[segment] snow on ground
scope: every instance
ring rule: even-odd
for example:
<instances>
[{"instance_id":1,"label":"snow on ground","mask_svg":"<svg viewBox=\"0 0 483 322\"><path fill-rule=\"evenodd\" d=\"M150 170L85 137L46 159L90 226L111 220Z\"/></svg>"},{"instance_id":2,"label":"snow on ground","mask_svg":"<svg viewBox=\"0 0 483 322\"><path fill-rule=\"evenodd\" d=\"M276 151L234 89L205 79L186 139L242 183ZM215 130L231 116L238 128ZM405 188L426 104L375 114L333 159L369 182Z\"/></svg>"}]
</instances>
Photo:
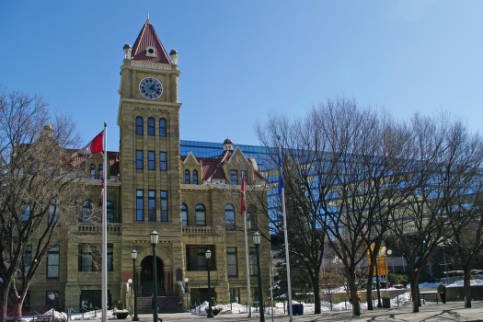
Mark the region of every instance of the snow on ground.
<instances>
[{"instance_id":1,"label":"snow on ground","mask_svg":"<svg viewBox=\"0 0 483 322\"><path fill-rule=\"evenodd\" d=\"M462 280L458 280L446 286L449 287L463 287L464 285L464 281ZM479 279L474 279L470 280L470 285L473 286L482 286L483 284L483 280Z\"/></svg>"},{"instance_id":2,"label":"snow on ground","mask_svg":"<svg viewBox=\"0 0 483 322\"><path fill-rule=\"evenodd\" d=\"M243 314L247 313L247 306L237 303L222 305L216 305L213 307L221 309L220 314ZM352 306L350 302L331 303L323 301L321 304L321 311L336 311L351 310ZM83 313L71 313L71 320L86 320L98 318L102 315L102 310L96 310ZM411 304L410 292L406 292L395 297L391 298L391 307L405 306ZM276 302L273 307L268 307L264 309L267 314L271 314L273 309L273 315L283 315L287 313L286 303ZM208 302L203 303L190 311L192 314L197 315L205 316ZM314 304L294 301L293 304L303 304L303 314L314 314ZM419 284L419 289L436 289L439 283L423 283ZM470 281L472 286L479 286L483 285L483 280L479 279L474 279ZM446 286L449 287L463 287L463 279ZM332 293L346 293L345 287L340 287L329 291ZM66 316L66 313L54 312L56 317L60 320ZM107 315L108 319L114 318L113 310L108 310ZM24 316L22 320L28 322L32 320L32 316ZM361 304L361 309L367 309L367 304L364 300ZM258 307L252 307L252 312L258 312ZM377 306L377 298L372 305ZM387 290L398 290L395 288L390 288Z\"/></svg>"}]
</instances>

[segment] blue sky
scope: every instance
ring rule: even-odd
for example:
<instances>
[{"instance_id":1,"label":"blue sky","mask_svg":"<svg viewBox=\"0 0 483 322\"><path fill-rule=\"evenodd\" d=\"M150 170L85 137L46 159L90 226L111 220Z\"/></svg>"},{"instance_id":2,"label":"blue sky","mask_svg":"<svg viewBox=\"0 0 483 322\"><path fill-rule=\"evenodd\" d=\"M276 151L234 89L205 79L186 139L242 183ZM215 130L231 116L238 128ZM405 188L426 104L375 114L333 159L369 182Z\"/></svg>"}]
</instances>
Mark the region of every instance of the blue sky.
<instances>
[{"instance_id":1,"label":"blue sky","mask_svg":"<svg viewBox=\"0 0 483 322\"><path fill-rule=\"evenodd\" d=\"M120 67L123 55L122 48L126 42L132 45L148 15L167 51L173 48L178 49L180 70L179 91L182 106L180 116L181 139L220 142L229 136L235 143L258 144L255 129L257 123L263 124L270 115L288 115L295 118L305 115L309 109L327 100L342 97L353 98L361 107L369 107L386 112L398 120L406 120L416 113L434 116L444 111L464 122L472 132L482 132L483 59L482 20L483 1L408 0L336 1L243 0L115 1L33 1L0 1L0 36L2 47L0 63L0 90L6 92L17 90L30 94L39 94L48 102L54 112L72 116L84 145L98 133L106 120L109 126L108 149L118 151L119 131L116 121L119 101Z\"/></svg>"}]
</instances>

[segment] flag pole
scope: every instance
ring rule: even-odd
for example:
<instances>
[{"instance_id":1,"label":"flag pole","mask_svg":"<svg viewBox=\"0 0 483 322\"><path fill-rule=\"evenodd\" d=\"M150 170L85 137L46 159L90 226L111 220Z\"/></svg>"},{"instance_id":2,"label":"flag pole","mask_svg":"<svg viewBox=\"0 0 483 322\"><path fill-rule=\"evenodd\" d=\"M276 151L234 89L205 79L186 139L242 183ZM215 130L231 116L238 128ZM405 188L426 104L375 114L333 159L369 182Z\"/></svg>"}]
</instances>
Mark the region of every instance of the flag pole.
<instances>
[{"instance_id":1,"label":"flag pole","mask_svg":"<svg viewBox=\"0 0 483 322\"><path fill-rule=\"evenodd\" d=\"M251 317L251 290L250 282L249 259L249 250L248 246L247 227L247 222L246 199L246 195L245 180L243 172L242 175L242 213L244 220L244 234L246 265L246 274L247 296L247 301L248 317Z\"/></svg>"},{"instance_id":2,"label":"flag pole","mask_svg":"<svg viewBox=\"0 0 483 322\"><path fill-rule=\"evenodd\" d=\"M107 146L106 142L107 132L107 125L108 124L104 123L103 148L103 183L102 208L102 272L102 322L107 322L107 206L107 177L108 173L107 162Z\"/></svg>"},{"instance_id":3,"label":"flag pole","mask_svg":"<svg viewBox=\"0 0 483 322\"><path fill-rule=\"evenodd\" d=\"M285 251L286 263L287 281L288 301L289 321L291 322L293 321L292 302L291 280L290 265L289 252L288 241L287 222L286 217L285 196L284 192L285 192L283 181L283 177L282 160L283 160L282 151L281 147L279 147L279 174L280 178L279 183L279 190L281 195L282 205L282 211L284 230L284 237Z\"/></svg>"}]
</instances>

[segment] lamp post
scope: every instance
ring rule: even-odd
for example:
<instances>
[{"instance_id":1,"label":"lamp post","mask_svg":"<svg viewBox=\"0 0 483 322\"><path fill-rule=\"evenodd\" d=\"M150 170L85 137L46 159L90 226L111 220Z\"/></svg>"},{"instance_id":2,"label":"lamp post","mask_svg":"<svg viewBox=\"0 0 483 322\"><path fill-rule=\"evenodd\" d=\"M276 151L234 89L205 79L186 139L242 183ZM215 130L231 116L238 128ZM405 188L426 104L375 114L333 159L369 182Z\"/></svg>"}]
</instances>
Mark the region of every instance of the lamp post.
<instances>
[{"instance_id":1,"label":"lamp post","mask_svg":"<svg viewBox=\"0 0 483 322\"><path fill-rule=\"evenodd\" d=\"M137 312L137 281L136 264L137 253L136 249L133 249L131 252L131 257L133 261L133 282L134 302L134 311L132 319L132 321L139 321L138 315Z\"/></svg>"},{"instance_id":2,"label":"lamp post","mask_svg":"<svg viewBox=\"0 0 483 322\"><path fill-rule=\"evenodd\" d=\"M213 318L212 308L211 303L211 296L212 298L211 290L210 271L210 261L212 253L210 249L207 249L205 252L206 263L208 282L208 302L209 306L208 307L207 318Z\"/></svg>"},{"instance_id":3,"label":"lamp post","mask_svg":"<svg viewBox=\"0 0 483 322\"><path fill-rule=\"evenodd\" d=\"M157 300L157 265L156 250L156 246L159 240L159 236L157 232L158 231L153 230L150 234L150 241L152 246L153 258L153 322L158 322L158 314L157 309L158 305Z\"/></svg>"},{"instance_id":4,"label":"lamp post","mask_svg":"<svg viewBox=\"0 0 483 322\"><path fill-rule=\"evenodd\" d=\"M257 264L258 287L259 299L259 301L260 321L263 322L265 321L264 314L262 289L261 278L260 261L259 250L261 239L260 233L257 230L253 235L253 241L255 245L256 250Z\"/></svg>"},{"instance_id":5,"label":"lamp post","mask_svg":"<svg viewBox=\"0 0 483 322\"><path fill-rule=\"evenodd\" d=\"M386 263L388 275L387 281L388 283L386 284L387 288L389 284L389 257L391 257L391 274L395 273L394 272L394 262L391 256L392 255L392 251L391 249L387 249L386 254L387 254L386 259L387 262Z\"/></svg>"}]
</instances>

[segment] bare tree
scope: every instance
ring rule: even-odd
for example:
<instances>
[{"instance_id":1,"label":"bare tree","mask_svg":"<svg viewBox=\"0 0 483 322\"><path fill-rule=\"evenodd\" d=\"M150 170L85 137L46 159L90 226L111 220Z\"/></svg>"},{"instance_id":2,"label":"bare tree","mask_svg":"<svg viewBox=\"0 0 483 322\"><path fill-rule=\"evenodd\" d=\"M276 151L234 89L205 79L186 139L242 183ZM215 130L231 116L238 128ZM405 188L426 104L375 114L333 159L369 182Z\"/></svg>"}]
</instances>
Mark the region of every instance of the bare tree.
<instances>
[{"instance_id":1,"label":"bare tree","mask_svg":"<svg viewBox=\"0 0 483 322\"><path fill-rule=\"evenodd\" d=\"M471 308L471 291L470 284L471 270L475 261L480 253L482 248L483 216L483 196L482 192L483 176L481 165L483 158L483 147L481 139L478 135L470 136L461 124L457 123L447 133L447 158L449 159L445 168L446 176L445 196L446 200L444 210L449 220L448 228L452 236L450 240L444 241L459 254L452 259L464 270L464 281L465 307Z\"/></svg>"},{"instance_id":2,"label":"bare tree","mask_svg":"<svg viewBox=\"0 0 483 322\"><path fill-rule=\"evenodd\" d=\"M64 221L70 220L63 215L71 211L78 191L73 183L77 177L74 170L70 165L69 151L65 149L74 143L73 126L67 119L58 117L49 122L47 106L40 98L14 92L8 95L0 95L0 168L0 275L3 281L0 285L2 302L2 322L7 316L7 310L11 308L15 316L21 316L23 303L33 277L49 248L55 245L56 229Z\"/></svg>"},{"instance_id":3,"label":"bare tree","mask_svg":"<svg viewBox=\"0 0 483 322\"><path fill-rule=\"evenodd\" d=\"M360 110L354 102L345 100L339 100L335 102L329 102L313 112L312 118L316 120L320 139L326 142L326 152L321 164L323 170L317 178L327 190L324 194L320 194L322 209L320 216L321 223L326 231L329 244L343 265L350 296L353 306L353 315L360 315L360 309L357 278L360 265L366 256L370 244L380 240L386 226L383 219L389 204L383 197L385 180L388 175L380 138L382 134L381 120L373 112Z\"/></svg>"},{"instance_id":4,"label":"bare tree","mask_svg":"<svg viewBox=\"0 0 483 322\"><path fill-rule=\"evenodd\" d=\"M314 295L315 313L321 313L320 292L320 270L322 262L326 235L320 223L321 199L316 196L323 188L318 182L313 180L315 172L320 163L320 156L323 150L323 146L317 145L317 139L313 130L313 123L309 118L302 122L296 121L292 122L282 118L272 118L263 130L259 129L259 136L264 145L273 151L272 155L274 168L278 168L279 148L282 152L283 163L282 175L284 179L285 192L287 208L287 221L290 253L292 270L305 273ZM276 229L275 235L283 236L282 215L280 211L274 216L280 220L273 222ZM285 258L285 252L280 252L280 257ZM281 200L278 198L272 198L269 203L275 203L274 199Z\"/></svg>"},{"instance_id":5,"label":"bare tree","mask_svg":"<svg viewBox=\"0 0 483 322\"><path fill-rule=\"evenodd\" d=\"M459 198L464 187L460 184L466 180L467 173L462 173L461 169L474 169L475 163L468 163L468 159L464 156L471 151L464 147L462 137L458 134L460 126L457 122L452 124L442 120L438 122L428 118L423 118L416 115L408 128L412 135L406 146L406 156L403 162L397 162L401 184L401 198L404 202L392 215L390 228L396 245L406 259L408 267L408 277L411 287L411 292L413 303L413 312L418 312L420 303L418 283L422 272L435 248L452 238L453 232L449 227L451 222L460 220L460 212L453 212L455 199Z\"/></svg>"},{"instance_id":6,"label":"bare tree","mask_svg":"<svg viewBox=\"0 0 483 322\"><path fill-rule=\"evenodd\" d=\"M312 275L308 268L313 269L313 284L318 284L325 239L343 264L353 306L353 315L360 315L356 277L361 261L365 258L368 247L375 240L381 242L391 204L389 192L393 193L393 189L388 189L389 166L385 159L394 146L381 144L381 137L384 133L381 122L375 114L368 111L360 111L354 102L342 99L335 102L330 101L312 111L305 120L291 122L286 119L271 120L265 129L270 135L261 136L265 146L282 147L284 152L283 175L285 181L289 230L293 230L290 240L291 252L300 257L302 263L308 263L307 272ZM314 286L314 293L320 289Z\"/></svg>"}]
</instances>

